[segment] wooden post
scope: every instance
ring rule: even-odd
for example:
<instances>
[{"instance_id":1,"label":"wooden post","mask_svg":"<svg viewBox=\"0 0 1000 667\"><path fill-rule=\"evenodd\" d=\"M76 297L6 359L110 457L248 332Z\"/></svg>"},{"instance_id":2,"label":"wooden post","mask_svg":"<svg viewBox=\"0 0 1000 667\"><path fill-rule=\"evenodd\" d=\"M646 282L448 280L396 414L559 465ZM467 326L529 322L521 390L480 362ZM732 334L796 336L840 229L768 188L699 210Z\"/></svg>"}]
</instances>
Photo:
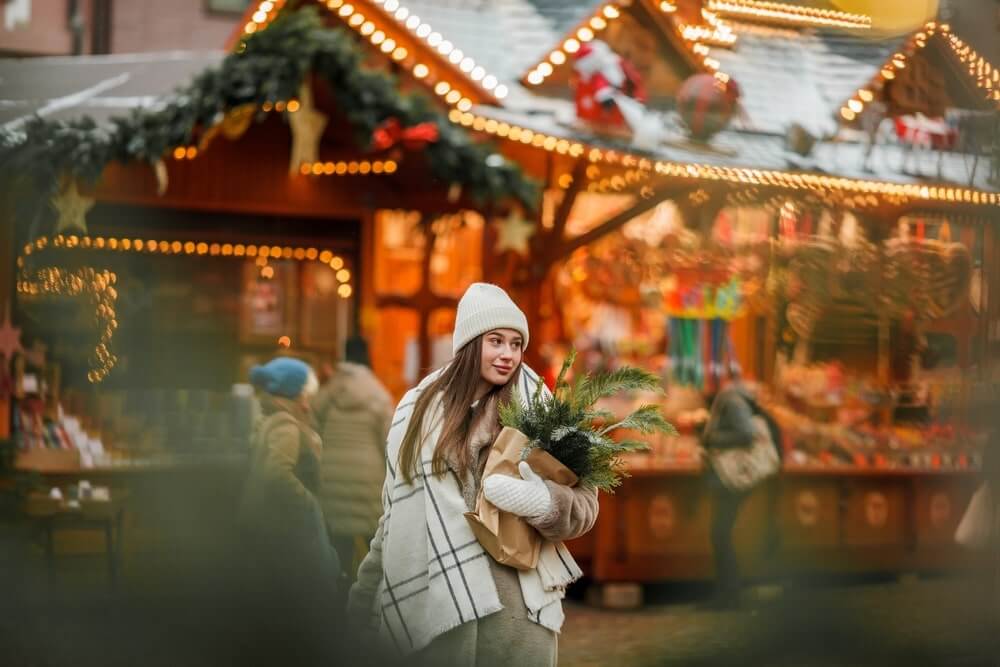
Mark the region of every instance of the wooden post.
<instances>
[{"instance_id":1,"label":"wooden post","mask_svg":"<svg viewBox=\"0 0 1000 667\"><path fill-rule=\"evenodd\" d=\"M8 196L0 199L0 318L9 312L13 321L15 293L14 289L16 268L15 261L15 222L12 201ZM13 387L9 387L9 392L0 387L0 440L7 440L11 434L11 403ZM0 380L11 372L11 360L0 357L5 365L0 371Z\"/></svg>"},{"instance_id":2,"label":"wooden post","mask_svg":"<svg viewBox=\"0 0 1000 667\"><path fill-rule=\"evenodd\" d=\"M359 277L358 284L360 291L358 295L357 332L370 341L377 323L375 279L377 250L376 246L377 238L375 227L376 223L376 214L372 208L367 208L362 216L360 234L360 245L358 255L358 271ZM372 354L378 354L378 350L372 350Z\"/></svg>"}]
</instances>

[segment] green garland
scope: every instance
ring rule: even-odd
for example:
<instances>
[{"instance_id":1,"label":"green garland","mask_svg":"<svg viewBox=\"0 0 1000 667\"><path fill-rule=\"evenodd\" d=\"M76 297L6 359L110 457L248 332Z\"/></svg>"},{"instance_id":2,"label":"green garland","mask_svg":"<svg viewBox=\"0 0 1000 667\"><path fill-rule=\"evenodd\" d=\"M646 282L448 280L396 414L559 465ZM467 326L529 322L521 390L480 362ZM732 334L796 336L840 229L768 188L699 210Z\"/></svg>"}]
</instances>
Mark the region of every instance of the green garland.
<instances>
[{"instance_id":1,"label":"green garland","mask_svg":"<svg viewBox=\"0 0 1000 667\"><path fill-rule=\"evenodd\" d=\"M246 38L238 52L228 55L219 66L200 73L188 87L177 90L168 103L158 110L138 109L101 127L88 117L70 121L29 120L22 132L0 130L0 178L16 201L18 220L27 220L26 241L47 233L53 216L50 202L66 173L86 183L95 184L108 163L142 161L152 164L166 156L174 147L191 144L196 134L216 124L227 111L247 104L261 105L295 98L302 82L311 73L326 80L340 110L355 129L359 146L367 145L374 130L386 119L396 117L404 127L428 121L437 125L441 137L424 150L432 174L445 184L460 183L478 203L513 198L534 209L538 191L523 175L519 167L470 138L466 132L449 123L424 95L401 93L393 77L363 66L363 52L349 32L324 26L314 7L281 14L267 29Z\"/></svg>"}]
</instances>

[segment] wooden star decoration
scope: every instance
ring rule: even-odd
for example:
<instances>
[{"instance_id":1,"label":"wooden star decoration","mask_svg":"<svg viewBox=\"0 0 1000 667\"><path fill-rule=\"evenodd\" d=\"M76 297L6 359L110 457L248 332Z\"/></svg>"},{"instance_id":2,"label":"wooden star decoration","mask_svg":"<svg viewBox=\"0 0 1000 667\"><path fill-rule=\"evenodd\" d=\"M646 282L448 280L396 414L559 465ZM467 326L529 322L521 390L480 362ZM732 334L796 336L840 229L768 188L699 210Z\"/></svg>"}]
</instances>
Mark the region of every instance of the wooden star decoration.
<instances>
[{"instance_id":1,"label":"wooden star decoration","mask_svg":"<svg viewBox=\"0 0 1000 667\"><path fill-rule=\"evenodd\" d=\"M158 196L163 196L166 192L169 184L169 180L167 168L165 162L161 159L154 162L152 166L157 182L157 192Z\"/></svg>"},{"instance_id":2,"label":"wooden star decoration","mask_svg":"<svg viewBox=\"0 0 1000 667\"><path fill-rule=\"evenodd\" d=\"M306 83L300 87L299 96L300 107L297 111L288 113L292 137L291 157L288 171L293 174L299 173L299 169L303 163L316 163L319 159L319 146L323 132L328 121L328 117L314 108L311 89Z\"/></svg>"},{"instance_id":3,"label":"wooden star decoration","mask_svg":"<svg viewBox=\"0 0 1000 667\"><path fill-rule=\"evenodd\" d=\"M495 223L498 236L496 246L496 250L498 254L508 250L527 256L529 252L529 240L535 234L536 228L534 224L522 218L515 212L511 212L506 219L499 220Z\"/></svg>"},{"instance_id":4,"label":"wooden star decoration","mask_svg":"<svg viewBox=\"0 0 1000 667\"><path fill-rule=\"evenodd\" d=\"M94 199L80 195L75 181L71 179L57 196L53 198L52 203L57 212L58 216L55 227L55 234L60 234L74 230L87 235L86 214L94 205Z\"/></svg>"},{"instance_id":5,"label":"wooden star decoration","mask_svg":"<svg viewBox=\"0 0 1000 667\"><path fill-rule=\"evenodd\" d=\"M20 336L21 332L20 328L13 326L10 317L10 310L8 305L3 323L0 326L0 353L8 363L16 353L23 351L20 341Z\"/></svg>"}]
</instances>

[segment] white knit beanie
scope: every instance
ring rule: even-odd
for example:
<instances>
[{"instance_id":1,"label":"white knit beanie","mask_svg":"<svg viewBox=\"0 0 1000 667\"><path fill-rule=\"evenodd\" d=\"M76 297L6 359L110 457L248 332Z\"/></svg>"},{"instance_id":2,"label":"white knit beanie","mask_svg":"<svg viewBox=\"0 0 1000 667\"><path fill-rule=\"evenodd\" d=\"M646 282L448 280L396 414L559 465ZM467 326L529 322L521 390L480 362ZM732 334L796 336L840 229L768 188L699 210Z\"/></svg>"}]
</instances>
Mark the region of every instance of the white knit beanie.
<instances>
[{"instance_id":1,"label":"white knit beanie","mask_svg":"<svg viewBox=\"0 0 1000 667\"><path fill-rule=\"evenodd\" d=\"M496 329L510 329L518 331L523 337L523 347L527 347L529 336L527 318L503 289L495 285L486 283L472 283L460 300L458 305L453 336L453 352L456 353L469 342L478 336Z\"/></svg>"}]
</instances>

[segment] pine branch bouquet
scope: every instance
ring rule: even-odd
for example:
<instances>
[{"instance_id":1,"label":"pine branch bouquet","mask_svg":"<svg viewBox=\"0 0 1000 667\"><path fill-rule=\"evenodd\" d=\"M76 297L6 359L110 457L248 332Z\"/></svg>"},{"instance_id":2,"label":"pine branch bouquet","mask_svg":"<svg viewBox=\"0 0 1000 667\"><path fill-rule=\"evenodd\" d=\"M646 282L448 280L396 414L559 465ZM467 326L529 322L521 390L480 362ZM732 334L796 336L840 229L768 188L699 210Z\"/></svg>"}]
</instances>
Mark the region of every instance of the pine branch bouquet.
<instances>
[{"instance_id":1,"label":"pine branch bouquet","mask_svg":"<svg viewBox=\"0 0 1000 667\"><path fill-rule=\"evenodd\" d=\"M522 455L525 459L533 447L543 450L569 469L579 478L579 482L611 493L627 475L621 457L626 452L647 449L646 442L629 439L616 441L611 436L616 430L625 429L646 433L676 433L674 427L667 422L656 404L645 404L620 420L610 411L594 409L596 402L624 391L662 391L656 375L635 367L623 367L614 371L582 375L572 385L565 379L576 358L575 350L571 350L560 370L554 393L546 391L540 378L530 401L515 395L508 404L499 407L500 424L520 431L530 441Z\"/></svg>"},{"instance_id":2,"label":"pine branch bouquet","mask_svg":"<svg viewBox=\"0 0 1000 667\"><path fill-rule=\"evenodd\" d=\"M570 486L580 483L611 493L626 474L620 455L626 452L647 448L644 442L634 440L614 441L610 434L619 429L630 429L645 433L674 431L663 417L657 405L644 405L617 422L613 413L593 408L597 400L628 390L660 391L657 376L638 369L626 367L613 372L582 376L571 387L565 378L576 357L572 350L562 365L554 393L549 393L540 379L531 398L514 394L509 403L499 406L500 421L504 427L491 448L484 468L483 479L495 474L520 478L518 463L525 460L539 478ZM480 543L498 563L522 570L535 569L542 552L543 538L523 517L501 510L487 500L481 488L474 511L465 514L470 526Z\"/></svg>"}]
</instances>

